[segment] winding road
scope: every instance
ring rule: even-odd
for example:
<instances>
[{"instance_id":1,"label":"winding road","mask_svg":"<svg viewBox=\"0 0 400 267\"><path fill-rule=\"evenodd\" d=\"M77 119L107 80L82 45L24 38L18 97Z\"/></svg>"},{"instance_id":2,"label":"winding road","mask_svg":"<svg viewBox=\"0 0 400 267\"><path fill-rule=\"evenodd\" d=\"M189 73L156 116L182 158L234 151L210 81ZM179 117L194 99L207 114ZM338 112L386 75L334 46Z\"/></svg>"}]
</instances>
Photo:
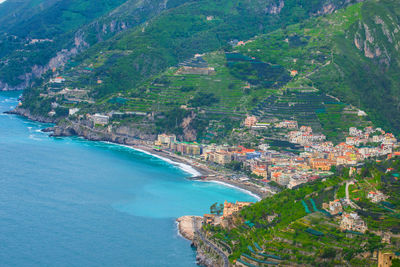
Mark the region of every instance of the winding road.
<instances>
[{"instance_id":1,"label":"winding road","mask_svg":"<svg viewBox=\"0 0 400 267\"><path fill-rule=\"evenodd\" d=\"M346 184L345 191L346 195L346 199L351 207L355 209L361 209L360 207L350 200L349 193L349 186L350 184L354 184L354 180L350 180L352 181L347 181Z\"/></svg>"},{"instance_id":2,"label":"winding road","mask_svg":"<svg viewBox=\"0 0 400 267\"><path fill-rule=\"evenodd\" d=\"M222 250L217 247L205 238L201 232L197 227L197 225L195 222L195 220L193 220L193 227L195 231L199 236L204 243L205 243L221 256L224 262L224 267L229 267L229 262L228 257L224 254Z\"/></svg>"}]
</instances>

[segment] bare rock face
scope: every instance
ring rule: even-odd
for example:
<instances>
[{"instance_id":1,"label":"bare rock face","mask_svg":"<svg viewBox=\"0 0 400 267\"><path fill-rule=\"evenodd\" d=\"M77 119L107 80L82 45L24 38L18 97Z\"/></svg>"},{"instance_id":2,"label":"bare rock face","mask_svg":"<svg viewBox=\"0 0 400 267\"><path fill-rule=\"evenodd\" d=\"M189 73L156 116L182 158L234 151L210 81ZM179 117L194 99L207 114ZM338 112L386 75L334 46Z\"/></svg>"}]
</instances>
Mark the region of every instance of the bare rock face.
<instances>
[{"instance_id":1,"label":"bare rock face","mask_svg":"<svg viewBox=\"0 0 400 267\"><path fill-rule=\"evenodd\" d=\"M87 48L88 44L84 41L83 37L83 33L78 31L75 35L74 40L74 45L69 49L63 49L56 54L53 58L51 58L47 64L43 66L37 65L32 66L31 71L24 74L18 77L22 82L17 85L10 85L1 81L0 82L0 89L5 91L10 90L21 90L26 88L30 86L32 80L42 75L49 70L63 66L71 57L76 56L80 52Z\"/></svg>"},{"instance_id":2,"label":"bare rock face","mask_svg":"<svg viewBox=\"0 0 400 267\"><path fill-rule=\"evenodd\" d=\"M273 3L268 7L265 9L265 13L272 14L279 14L283 8L284 8L285 4L284 0L279 0L278 2L274 3Z\"/></svg>"},{"instance_id":3,"label":"bare rock face","mask_svg":"<svg viewBox=\"0 0 400 267\"><path fill-rule=\"evenodd\" d=\"M66 121L64 122L60 122L55 126L46 130L54 132L50 136L79 136L89 140L96 141L106 141L120 144L129 145L139 145L145 142L151 142L156 139L156 135L147 133L137 128L124 126L116 127L111 126L102 128L94 127L90 121Z\"/></svg>"},{"instance_id":4,"label":"bare rock face","mask_svg":"<svg viewBox=\"0 0 400 267\"><path fill-rule=\"evenodd\" d=\"M178 229L181 235L187 239L193 241L194 239L195 230L194 227L198 227L199 221L201 222L202 221L202 217L198 216L182 216L176 220L178 223Z\"/></svg>"},{"instance_id":5,"label":"bare rock face","mask_svg":"<svg viewBox=\"0 0 400 267\"><path fill-rule=\"evenodd\" d=\"M192 141L196 140L197 136L197 132L193 129L190 126L191 121L195 118L196 114L194 113L189 116L183 119L183 121L181 125L183 129L184 137L183 135L184 140L188 141Z\"/></svg>"},{"instance_id":6,"label":"bare rock face","mask_svg":"<svg viewBox=\"0 0 400 267\"><path fill-rule=\"evenodd\" d=\"M53 118L47 117L31 114L29 110L22 108L18 107L13 110L7 112L5 113L19 115L27 118L32 120L47 123L54 123L56 122Z\"/></svg>"}]
</instances>

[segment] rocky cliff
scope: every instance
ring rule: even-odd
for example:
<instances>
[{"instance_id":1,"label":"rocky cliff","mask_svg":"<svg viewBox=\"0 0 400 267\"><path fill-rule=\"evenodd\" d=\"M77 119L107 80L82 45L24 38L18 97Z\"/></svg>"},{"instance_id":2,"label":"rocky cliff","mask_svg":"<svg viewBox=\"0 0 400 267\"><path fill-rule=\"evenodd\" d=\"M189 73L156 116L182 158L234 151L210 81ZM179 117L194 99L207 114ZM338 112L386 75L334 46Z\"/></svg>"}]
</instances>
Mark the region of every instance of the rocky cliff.
<instances>
[{"instance_id":1,"label":"rocky cliff","mask_svg":"<svg viewBox=\"0 0 400 267\"><path fill-rule=\"evenodd\" d=\"M131 145L152 144L156 138L156 135L146 133L139 129L134 127L120 126L111 126L107 127L95 126L89 121L84 121L76 122L65 120L66 121L59 122L56 126L45 129L45 131L52 132L51 136L79 136L89 140L96 141L106 141L121 144L127 145Z\"/></svg>"},{"instance_id":2,"label":"rocky cliff","mask_svg":"<svg viewBox=\"0 0 400 267\"><path fill-rule=\"evenodd\" d=\"M55 123L58 121L55 119L53 119L47 116L43 116L37 115L32 114L29 110L22 108L21 108L18 107L13 110L5 112L5 113L9 114L13 114L22 116L35 121L46 123Z\"/></svg>"},{"instance_id":3,"label":"rocky cliff","mask_svg":"<svg viewBox=\"0 0 400 267\"><path fill-rule=\"evenodd\" d=\"M178 229L181 235L192 242L191 246L196 248L197 252L196 259L197 264L203 266L211 267L224 266L224 262L220 255L211 247L209 243L204 237L201 231L202 222L203 218L200 216L183 216L177 219L178 225Z\"/></svg>"}]
</instances>

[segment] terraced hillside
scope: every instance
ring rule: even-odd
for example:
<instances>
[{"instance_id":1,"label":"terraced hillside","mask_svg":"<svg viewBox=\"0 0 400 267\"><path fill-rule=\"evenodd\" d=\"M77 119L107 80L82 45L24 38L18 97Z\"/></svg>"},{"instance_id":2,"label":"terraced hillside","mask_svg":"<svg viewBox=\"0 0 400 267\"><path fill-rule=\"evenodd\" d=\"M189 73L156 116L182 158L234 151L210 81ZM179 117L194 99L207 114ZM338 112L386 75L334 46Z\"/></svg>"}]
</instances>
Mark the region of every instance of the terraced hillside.
<instances>
[{"instance_id":1,"label":"terraced hillside","mask_svg":"<svg viewBox=\"0 0 400 267\"><path fill-rule=\"evenodd\" d=\"M303 20L307 16L322 12L329 13L323 3L303 7L305 12L294 14L301 23L286 25L294 21L294 17L289 15L290 10L296 10L294 3L288 2L275 15L272 1L266 10L258 12L256 8L267 3L244 3L238 2L225 2L222 9L206 1L176 5L153 19L96 45L74 59L59 72L66 80L63 86L86 91L88 103L64 103L65 107L79 107L83 113L119 111L124 112L152 112L169 117L174 121L167 130L174 132L172 125L180 126L184 115L190 114L195 130L203 131L211 121L226 117L239 119L254 112L262 121L277 118L295 118L302 124L311 126L327 135L331 141L341 140L350 126L364 127L373 123L391 131L397 132L396 76L397 56L395 52L397 45L396 30L391 28L383 31L392 35L392 43L385 43L391 60L386 62L382 53L373 58L358 49L354 38L356 26L367 22L376 42L380 37L379 32L386 27L367 10L374 8L386 19L395 19L396 6L393 0L371 0L353 5L330 14ZM46 114L52 108L34 103L47 100L47 104L57 99L46 95L46 85L26 90L24 104L35 112ZM250 13L256 17L260 16L262 25L275 21L260 30L252 19L245 23L237 16ZM368 65L373 74L355 82L361 74L360 67ZM367 110L368 116L358 116L360 110ZM390 97L388 106L383 104L383 99ZM374 95L376 100L372 105L370 94ZM380 97L375 94L382 94L384 87L387 92ZM338 2L331 8L336 8L342 5ZM382 79L388 81L376 85ZM292 20L282 21L289 16ZM385 9L393 9L388 14ZM383 68L385 62L391 63ZM215 52L206 52L218 48ZM381 73L378 79L375 73ZM374 88L367 84L375 84Z\"/></svg>"},{"instance_id":2,"label":"terraced hillside","mask_svg":"<svg viewBox=\"0 0 400 267\"><path fill-rule=\"evenodd\" d=\"M191 2L181 1L169 1L166 5L167 10L151 20L142 19L142 25L116 37L108 42L104 42L89 50L78 59L79 63L85 62L89 64L94 61L100 50L104 53L103 64L95 69L94 76L103 76L104 84L96 90L99 96L117 91L132 89L150 76L156 74L189 58L196 53L208 52L226 46L229 41L236 39L247 39L257 34L269 32L283 25L287 25L301 21L309 17L329 12L355 1L329 0L318 0L306 5L302 5L293 0L280 0L244 1L240 0L216 2L204 0ZM130 51L129 55L122 56L121 50Z\"/></svg>"},{"instance_id":3,"label":"terraced hillside","mask_svg":"<svg viewBox=\"0 0 400 267\"><path fill-rule=\"evenodd\" d=\"M295 71L296 75L294 79L282 88L311 87L339 98L341 102L347 103L366 111L375 124L383 126L396 132L400 132L398 90L399 50L399 28L398 14L400 14L398 2L393 0L371 0L338 11L331 15L309 20L302 23L290 26L260 37L238 48L241 53L274 64L279 64L289 70Z\"/></svg>"},{"instance_id":4,"label":"terraced hillside","mask_svg":"<svg viewBox=\"0 0 400 267\"><path fill-rule=\"evenodd\" d=\"M341 170L334 176L326 179L302 186L296 190L287 189L273 196L241 210L237 215L230 219L227 227L207 225L204 228L207 237L231 255L229 260L248 266L267 266L272 265L293 266L373 266L377 265L377 259L372 254L376 250L399 252L399 199L398 195L399 183L397 179L400 161L391 159L380 163L370 162L364 166L359 174L349 177L348 169ZM323 208L323 203L328 203L342 197L340 192L348 179L355 179L355 190L351 190L350 197L358 205L357 209L343 203L343 213L357 212L366 223L369 231L363 232L340 229L342 214L332 215ZM382 190L388 197L387 202L373 203L367 196L372 188ZM383 233L390 233L391 237L389 242L382 242ZM375 178L369 178L373 172ZM387 168L392 171L386 173Z\"/></svg>"}]
</instances>

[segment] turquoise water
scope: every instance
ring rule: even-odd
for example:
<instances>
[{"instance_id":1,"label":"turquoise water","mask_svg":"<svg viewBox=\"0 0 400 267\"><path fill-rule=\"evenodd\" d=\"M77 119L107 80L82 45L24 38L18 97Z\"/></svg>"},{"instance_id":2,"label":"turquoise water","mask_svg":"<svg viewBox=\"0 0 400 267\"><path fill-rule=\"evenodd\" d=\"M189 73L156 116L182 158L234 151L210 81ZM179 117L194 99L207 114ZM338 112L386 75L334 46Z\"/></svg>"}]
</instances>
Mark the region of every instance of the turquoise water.
<instances>
[{"instance_id":1,"label":"turquoise water","mask_svg":"<svg viewBox=\"0 0 400 267\"><path fill-rule=\"evenodd\" d=\"M195 266L195 251L190 248L190 242L178 236L175 218L184 215L201 215L208 212L209 206L215 202L230 201L254 201L254 198L239 191L216 184L190 181L184 178L190 175L178 168L152 156L121 146L97 142L91 142L78 138L52 138L39 131L47 124L32 122L17 116L0 114L0 266ZM18 93L0 92L0 112L8 110L17 104Z\"/></svg>"}]
</instances>

